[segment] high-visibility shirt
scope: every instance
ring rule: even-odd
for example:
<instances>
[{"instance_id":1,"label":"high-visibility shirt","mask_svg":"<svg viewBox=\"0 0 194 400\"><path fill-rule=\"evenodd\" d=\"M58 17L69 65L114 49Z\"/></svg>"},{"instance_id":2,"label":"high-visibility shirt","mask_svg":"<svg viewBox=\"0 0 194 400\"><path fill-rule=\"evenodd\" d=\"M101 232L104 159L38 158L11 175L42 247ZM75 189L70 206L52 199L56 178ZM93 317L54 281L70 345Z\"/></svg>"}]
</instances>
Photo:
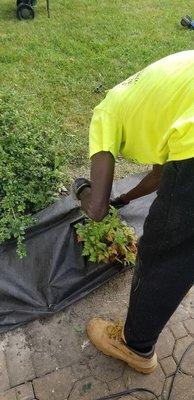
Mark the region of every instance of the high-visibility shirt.
<instances>
[{"instance_id":1,"label":"high-visibility shirt","mask_svg":"<svg viewBox=\"0 0 194 400\"><path fill-rule=\"evenodd\" d=\"M102 151L109 151L116 158L119 153L125 158L133 162L148 164L164 164L165 162L186 159L194 157L194 50L175 53L152 64L109 90L105 98L95 109L90 126L89 141L89 147L90 157L96 153Z\"/></svg>"}]
</instances>

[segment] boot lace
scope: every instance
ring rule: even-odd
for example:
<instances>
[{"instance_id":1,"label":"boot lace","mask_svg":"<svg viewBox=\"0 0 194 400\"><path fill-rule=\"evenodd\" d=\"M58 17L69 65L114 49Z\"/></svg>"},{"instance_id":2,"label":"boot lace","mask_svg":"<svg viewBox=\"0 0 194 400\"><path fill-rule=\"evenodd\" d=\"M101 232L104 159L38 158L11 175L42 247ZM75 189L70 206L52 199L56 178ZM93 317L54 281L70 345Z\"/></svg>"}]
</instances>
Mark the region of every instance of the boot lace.
<instances>
[{"instance_id":1,"label":"boot lace","mask_svg":"<svg viewBox=\"0 0 194 400\"><path fill-rule=\"evenodd\" d=\"M122 336L123 332L123 322L121 321L117 321L114 325L110 325L107 327L107 331L109 338L113 339L120 342L123 342Z\"/></svg>"}]
</instances>

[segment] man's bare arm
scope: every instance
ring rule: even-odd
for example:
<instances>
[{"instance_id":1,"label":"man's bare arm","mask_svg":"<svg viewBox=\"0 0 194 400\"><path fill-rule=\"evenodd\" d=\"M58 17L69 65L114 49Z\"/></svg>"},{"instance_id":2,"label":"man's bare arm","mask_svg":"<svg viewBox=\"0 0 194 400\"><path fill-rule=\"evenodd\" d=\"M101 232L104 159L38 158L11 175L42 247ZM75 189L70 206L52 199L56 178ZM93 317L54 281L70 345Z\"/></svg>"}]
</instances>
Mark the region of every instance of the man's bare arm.
<instances>
[{"instance_id":1,"label":"man's bare arm","mask_svg":"<svg viewBox=\"0 0 194 400\"><path fill-rule=\"evenodd\" d=\"M93 219L97 221L101 220L108 214L109 208L109 201L111 192L114 173L114 168L115 162L114 158L110 152L106 152L102 151L92 156L91 161L91 188L86 188L80 193L81 206L88 216Z\"/></svg>"},{"instance_id":2,"label":"man's bare arm","mask_svg":"<svg viewBox=\"0 0 194 400\"><path fill-rule=\"evenodd\" d=\"M159 165L154 165L152 171L142 179L140 183L134 188L125 194L121 195L120 197L125 204L127 204L131 201L138 198L149 194L157 190L159 186L162 172L163 166Z\"/></svg>"}]
</instances>

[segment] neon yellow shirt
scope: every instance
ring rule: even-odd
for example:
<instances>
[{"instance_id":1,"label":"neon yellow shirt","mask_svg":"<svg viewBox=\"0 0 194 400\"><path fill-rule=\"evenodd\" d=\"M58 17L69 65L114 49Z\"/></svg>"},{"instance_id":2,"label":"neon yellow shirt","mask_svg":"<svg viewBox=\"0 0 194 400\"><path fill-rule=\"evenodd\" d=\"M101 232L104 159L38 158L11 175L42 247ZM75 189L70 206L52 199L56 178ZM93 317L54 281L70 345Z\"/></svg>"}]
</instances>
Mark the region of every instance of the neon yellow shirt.
<instances>
[{"instance_id":1,"label":"neon yellow shirt","mask_svg":"<svg viewBox=\"0 0 194 400\"><path fill-rule=\"evenodd\" d=\"M120 154L125 158L131 161L148 164L163 164L168 161L188 159L194 157L194 50L174 54L164 58L156 62L119 84L109 91L106 97L94 110L94 114L91 122L89 139L90 145L90 157L100 151L108 151L112 153L115 158Z\"/></svg>"}]
</instances>

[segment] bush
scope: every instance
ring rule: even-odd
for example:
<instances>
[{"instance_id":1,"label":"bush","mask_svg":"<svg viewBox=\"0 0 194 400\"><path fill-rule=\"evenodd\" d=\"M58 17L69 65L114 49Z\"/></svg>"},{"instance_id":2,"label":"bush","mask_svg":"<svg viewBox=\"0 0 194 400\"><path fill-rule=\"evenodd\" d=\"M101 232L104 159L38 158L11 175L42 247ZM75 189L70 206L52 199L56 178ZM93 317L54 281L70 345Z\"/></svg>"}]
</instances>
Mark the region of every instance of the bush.
<instances>
[{"instance_id":1,"label":"bush","mask_svg":"<svg viewBox=\"0 0 194 400\"><path fill-rule=\"evenodd\" d=\"M59 147L58 140L58 133L52 129L44 130L29 118L18 98L14 92L8 95L0 93L0 243L12 238L16 238L18 245L17 252L20 257L24 256L26 252L24 244L25 230L31 225L35 223L33 214L39 211L53 202L55 196L61 179L60 173L60 169L63 159L56 151Z\"/></svg>"},{"instance_id":2,"label":"bush","mask_svg":"<svg viewBox=\"0 0 194 400\"><path fill-rule=\"evenodd\" d=\"M84 223L80 223L76 225L76 230L78 237L78 242L83 242L83 248L82 255L87 256L91 262L101 262L108 263L117 261L125 265L128 264L134 265L137 251L137 238L134 232L134 229L126 225L120 218L117 210L113 206L110 209L109 215L104 218L102 222L96 222L89 219L86 219Z\"/></svg>"}]
</instances>

